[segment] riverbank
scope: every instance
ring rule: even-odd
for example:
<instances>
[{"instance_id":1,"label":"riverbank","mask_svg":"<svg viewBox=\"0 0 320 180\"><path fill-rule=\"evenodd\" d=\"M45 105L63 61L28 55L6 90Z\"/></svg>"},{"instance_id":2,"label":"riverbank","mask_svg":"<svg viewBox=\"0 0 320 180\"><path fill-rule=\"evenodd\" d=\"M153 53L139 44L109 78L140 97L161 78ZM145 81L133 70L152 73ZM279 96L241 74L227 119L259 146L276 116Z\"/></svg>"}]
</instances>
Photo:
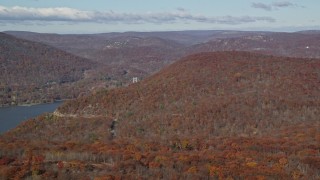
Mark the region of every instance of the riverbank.
<instances>
[{"instance_id":1,"label":"riverbank","mask_svg":"<svg viewBox=\"0 0 320 180\"><path fill-rule=\"evenodd\" d=\"M5 132L13 128L14 128L20 123L24 121L35 117L40 115L41 114L46 113L50 113L54 112L57 108L59 106L63 103L61 100L60 102L48 103L44 104L40 104L29 106L14 106L4 107L0 108L0 134Z\"/></svg>"},{"instance_id":2,"label":"riverbank","mask_svg":"<svg viewBox=\"0 0 320 180\"><path fill-rule=\"evenodd\" d=\"M70 99L58 99L60 100L56 100L45 102L36 102L30 103L14 104L0 104L0 108L11 107L17 107L15 106L24 107L28 107L37 105L46 104L50 104L58 102L63 102L68 100L72 100Z\"/></svg>"}]
</instances>

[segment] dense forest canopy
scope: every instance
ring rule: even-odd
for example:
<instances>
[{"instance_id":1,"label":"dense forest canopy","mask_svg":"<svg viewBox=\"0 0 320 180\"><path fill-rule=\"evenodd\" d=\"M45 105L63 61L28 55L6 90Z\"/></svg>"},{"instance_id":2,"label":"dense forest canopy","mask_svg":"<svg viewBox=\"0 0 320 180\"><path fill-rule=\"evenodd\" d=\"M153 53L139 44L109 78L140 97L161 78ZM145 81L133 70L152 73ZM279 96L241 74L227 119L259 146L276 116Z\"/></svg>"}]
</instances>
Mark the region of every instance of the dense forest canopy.
<instances>
[{"instance_id":1,"label":"dense forest canopy","mask_svg":"<svg viewBox=\"0 0 320 180\"><path fill-rule=\"evenodd\" d=\"M66 91L72 83L74 83L84 78L84 72L96 66L96 63L89 60L72 55L57 49L43 44L15 38L15 37L2 33L0 33L0 60L1 64L0 71L0 105L12 105L28 103L34 103L51 102L56 99L73 98L77 96L79 90L74 90L74 92Z\"/></svg>"},{"instance_id":2,"label":"dense forest canopy","mask_svg":"<svg viewBox=\"0 0 320 180\"><path fill-rule=\"evenodd\" d=\"M39 178L76 179L82 178L97 179L206 179L318 179L320 175L319 143L320 91L319 81L320 59L278 57L247 52L225 52L205 53L195 54L184 58L155 74L137 83L125 87L102 91L66 102L53 113L43 115L27 121L0 137L0 178Z\"/></svg>"}]
</instances>

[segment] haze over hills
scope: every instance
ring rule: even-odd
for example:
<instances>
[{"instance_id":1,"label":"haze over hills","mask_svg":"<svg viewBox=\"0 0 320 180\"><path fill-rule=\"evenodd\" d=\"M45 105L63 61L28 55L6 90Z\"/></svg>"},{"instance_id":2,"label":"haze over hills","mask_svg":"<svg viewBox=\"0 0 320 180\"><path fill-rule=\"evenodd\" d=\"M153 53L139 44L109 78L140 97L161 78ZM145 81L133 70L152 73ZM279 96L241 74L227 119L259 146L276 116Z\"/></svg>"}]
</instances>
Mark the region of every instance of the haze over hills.
<instances>
[{"instance_id":1,"label":"haze over hills","mask_svg":"<svg viewBox=\"0 0 320 180\"><path fill-rule=\"evenodd\" d=\"M191 45L205 42L213 39L220 38L226 38L239 37L249 35L269 34L273 32L249 31L243 31L221 30L196 30L192 31L170 31L148 32L124 32L122 33L118 32L108 33L86 34L55 34L39 33L23 31L7 31L3 32L17 37L39 42L48 43L53 46L59 46L60 42L70 43L84 39L91 39L97 41L102 40L106 40L111 38L122 37L141 37L139 38L155 37L163 39L168 39L184 45Z\"/></svg>"},{"instance_id":2,"label":"haze over hills","mask_svg":"<svg viewBox=\"0 0 320 180\"><path fill-rule=\"evenodd\" d=\"M317 30L316 32L310 31L311 32L283 33L278 33L255 35L245 36L237 38L218 39L212 40L208 42L193 46L190 49L191 53L200 52L225 51L229 51L231 50L238 51L246 51L257 52L274 55L292 57L299 57L320 58L320 34Z\"/></svg>"},{"instance_id":3,"label":"haze over hills","mask_svg":"<svg viewBox=\"0 0 320 180\"><path fill-rule=\"evenodd\" d=\"M302 31L298 31L298 33L307 34L320 34L320 30L306 30Z\"/></svg>"},{"instance_id":4,"label":"haze over hills","mask_svg":"<svg viewBox=\"0 0 320 180\"><path fill-rule=\"evenodd\" d=\"M54 114L46 114L26 122L1 137L0 151L3 166L0 166L3 177L30 177L31 172L42 178L61 178L65 179L87 177L142 179L158 178L169 179L232 178L302 179L300 178L319 179L319 143L320 91L319 81L320 59L278 57L247 52L215 52L197 54L186 57L144 80L126 87L102 91L89 96L67 101ZM21 167L17 169L13 165Z\"/></svg>"},{"instance_id":5,"label":"haze over hills","mask_svg":"<svg viewBox=\"0 0 320 180\"><path fill-rule=\"evenodd\" d=\"M320 34L316 31L307 31L291 33L248 31L227 31L218 30L214 31L195 31L141 32L110 33L94 34L63 35L53 34L46 34L26 32L17 32L11 31L5 32L17 37L44 43L66 51L73 54L109 65L119 69L120 67L126 71L131 68L141 71L140 77L145 77L155 72L182 57L193 53L236 50L258 52L266 54L295 57L304 57L315 58L320 57L319 52L319 40Z\"/></svg>"},{"instance_id":6,"label":"haze over hills","mask_svg":"<svg viewBox=\"0 0 320 180\"><path fill-rule=\"evenodd\" d=\"M113 38L106 40L103 49L97 50L95 54L91 58L111 66L117 66L127 68L134 68L140 70L144 76L149 75L159 70L172 62L183 55L183 45L171 40L158 38L159 37L147 37L143 38L134 36L123 36L119 37Z\"/></svg>"},{"instance_id":7,"label":"haze over hills","mask_svg":"<svg viewBox=\"0 0 320 180\"><path fill-rule=\"evenodd\" d=\"M144 40L148 39L149 45L158 47L160 52L164 47L162 55L163 54L171 55L172 51L166 52L167 46L172 46L174 43L174 51L178 51L185 47L207 42L208 41L219 38L229 38L246 36L251 35L260 35L269 34L272 32L236 31L209 30L207 31L179 31L157 32L135 32L113 33L89 34L67 34L63 35L57 34L51 34L27 32L15 31L7 31L6 33L20 38L43 43L56 47L79 56L94 60L98 60L96 54L100 52L111 43L122 43L133 38L144 39ZM139 41L134 41L136 44L130 43L134 47L140 47L141 45ZM162 43L158 45L158 41L161 39ZM123 46L120 48L128 48L127 46ZM145 56L150 55L146 51ZM177 59L175 59L170 59L171 62ZM104 62L109 63L106 59Z\"/></svg>"},{"instance_id":8,"label":"haze over hills","mask_svg":"<svg viewBox=\"0 0 320 180\"><path fill-rule=\"evenodd\" d=\"M164 36L163 33L133 33L135 32L119 33L91 34L83 35L69 35L47 34L43 34L27 32L5 32L18 37L47 44L76 55L96 61L105 64L114 69L124 69L124 71L140 71L137 76L142 78L152 73L157 71L161 68L170 63L175 59L182 56L185 45L169 39L160 38ZM194 39L197 37L189 37ZM168 31L166 34L171 34Z\"/></svg>"}]
</instances>

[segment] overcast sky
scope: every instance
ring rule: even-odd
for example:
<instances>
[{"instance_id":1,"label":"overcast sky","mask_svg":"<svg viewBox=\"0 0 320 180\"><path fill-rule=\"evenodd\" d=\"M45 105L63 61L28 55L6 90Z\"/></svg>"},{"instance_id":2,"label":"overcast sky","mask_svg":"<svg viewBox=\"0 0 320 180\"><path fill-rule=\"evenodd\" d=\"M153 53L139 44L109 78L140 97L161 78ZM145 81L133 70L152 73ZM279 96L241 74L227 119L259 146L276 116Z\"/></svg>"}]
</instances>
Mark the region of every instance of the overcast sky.
<instances>
[{"instance_id":1,"label":"overcast sky","mask_svg":"<svg viewBox=\"0 0 320 180\"><path fill-rule=\"evenodd\" d=\"M210 0L0 0L0 31L5 31L9 30L57 33L90 33L113 32L136 31L156 31L179 30L213 30L217 29L240 30L294 31L313 29L320 30L320 0Z\"/></svg>"}]
</instances>

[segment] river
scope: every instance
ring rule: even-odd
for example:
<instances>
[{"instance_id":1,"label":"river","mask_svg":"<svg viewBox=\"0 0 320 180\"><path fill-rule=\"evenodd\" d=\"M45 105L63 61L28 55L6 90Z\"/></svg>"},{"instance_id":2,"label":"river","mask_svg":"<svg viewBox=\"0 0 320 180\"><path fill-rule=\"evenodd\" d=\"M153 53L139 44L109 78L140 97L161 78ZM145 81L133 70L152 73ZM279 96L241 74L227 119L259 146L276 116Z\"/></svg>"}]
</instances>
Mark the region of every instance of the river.
<instances>
[{"instance_id":1,"label":"river","mask_svg":"<svg viewBox=\"0 0 320 180\"><path fill-rule=\"evenodd\" d=\"M46 112L52 112L63 102L54 102L56 103L47 104L43 104L28 106L21 106L1 107L0 110L0 134L1 134L15 127L21 122L39 115Z\"/></svg>"}]
</instances>

